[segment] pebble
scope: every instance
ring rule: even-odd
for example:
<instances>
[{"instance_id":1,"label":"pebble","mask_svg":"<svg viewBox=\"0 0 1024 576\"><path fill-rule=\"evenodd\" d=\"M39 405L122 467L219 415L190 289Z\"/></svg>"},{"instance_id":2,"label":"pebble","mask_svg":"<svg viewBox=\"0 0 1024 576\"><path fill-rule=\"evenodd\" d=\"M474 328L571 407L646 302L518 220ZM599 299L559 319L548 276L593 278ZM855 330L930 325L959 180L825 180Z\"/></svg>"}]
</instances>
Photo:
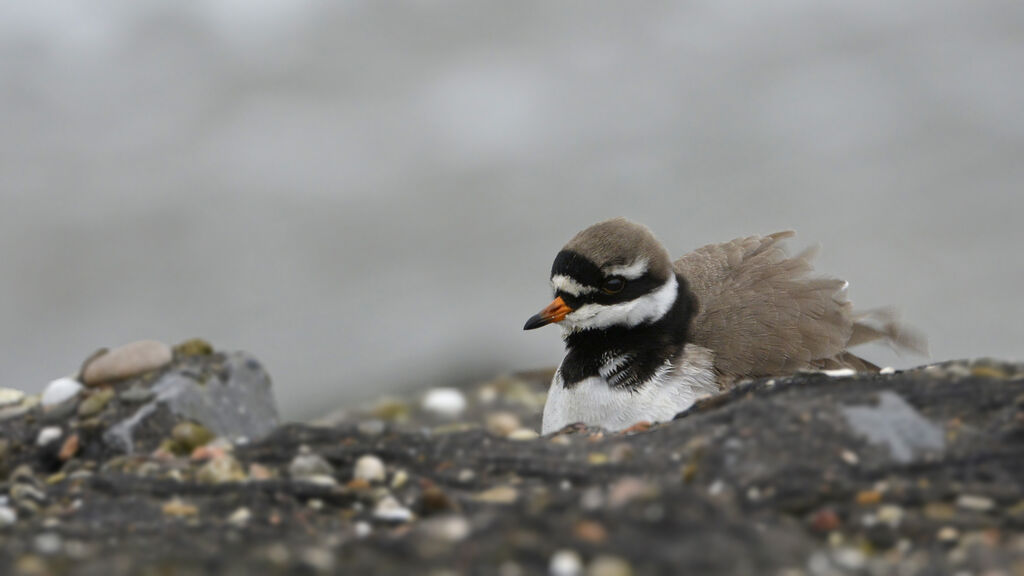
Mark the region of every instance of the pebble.
<instances>
[{"instance_id":1,"label":"pebble","mask_svg":"<svg viewBox=\"0 0 1024 576\"><path fill-rule=\"evenodd\" d=\"M60 552L62 545L62 540L59 534L51 532L46 532L37 535L34 540L34 547L38 553L49 556Z\"/></svg>"},{"instance_id":2,"label":"pebble","mask_svg":"<svg viewBox=\"0 0 1024 576\"><path fill-rule=\"evenodd\" d=\"M500 436L507 436L521 428L521 423L519 418L514 413L498 411L487 415L486 422L486 429L493 434Z\"/></svg>"},{"instance_id":3,"label":"pebble","mask_svg":"<svg viewBox=\"0 0 1024 576\"><path fill-rule=\"evenodd\" d=\"M24 399L25 393L19 390L8 388L0 388L0 407L3 407L18 404Z\"/></svg>"},{"instance_id":4,"label":"pebble","mask_svg":"<svg viewBox=\"0 0 1024 576\"><path fill-rule=\"evenodd\" d=\"M214 351L213 346L208 342L199 338L193 338L175 345L172 352L179 357L189 357L211 355Z\"/></svg>"},{"instance_id":5,"label":"pebble","mask_svg":"<svg viewBox=\"0 0 1024 576\"><path fill-rule=\"evenodd\" d=\"M36 441L37 446L42 447L47 445L60 439L63 434L62 428L55 426L49 426L41 429L38 434Z\"/></svg>"},{"instance_id":6,"label":"pebble","mask_svg":"<svg viewBox=\"0 0 1024 576\"><path fill-rule=\"evenodd\" d=\"M580 556L577 552L570 550L559 550L552 555L549 564L549 574L552 576L579 576L583 571L583 564Z\"/></svg>"},{"instance_id":7,"label":"pebble","mask_svg":"<svg viewBox=\"0 0 1024 576\"><path fill-rule=\"evenodd\" d=\"M131 403L140 403L150 401L156 394L150 389L140 385L136 384L119 393L119 398L122 402Z\"/></svg>"},{"instance_id":8,"label":"pebble","mask_svg":"<svg viewBox=\"0 0 1024 576\"><path fill-rule=\"evenodd\" d=\"M409 477L408 473L404 470L399 469L395 472L392 479L391 486L392 489L398 489L405 485L408 481Z\"/></svg>"},{"instance_id":9,"label":"pebble","mask_svg":"<svg viewBox=\"0 0 1024 576\"><path fill-rule=\"evenodd\" d=\"M518 493L516 489L510 486L504 485L500 485L476 494L472 497L474 501L496 504L514 504L518 498Z\"/></svg>"},{"instance_id":10,"label":"pebble","mask_svg":"<svg viewBox=\"0 0 1024 576\"><path fill-rule=\"evenodd\" d=\"M362 421L357 424L357 428L360 433L367 436L374 437L378 436L384 432L386 428L386 424L382 421L377 419L369 419L371 420Z\"/></svg>"},{"instance_id":11,"label":"pebble","mask_svg":"<svg viewBox=\"0 0 1024 576\"><path fill-rule=\"evenodd\" d=\"M902 521L904 513L904 511L901 507L894 505L883 505L878 509L877 514L878 520L894 528L898 528Z\"/></svg>"},{"instance_id":12,"label":"pebble","mask_svg":"<svg viewBox=\"0 0 1024 576\"><path fill-rule=\"evenodd\" d=\"M375 507L373 514L374 518L385 521L394 522L410 522L414 517L412 511L402 505L392 496L386 496L379 501Z\"/></svg>"},{"instance_id":13,"label":"pebble","mask_svg":"<svg viewBox=\"0 0 1024 576\"><path fill-rule=\"evenodd\" d=\"M409 405L404 401L400 399L388 397L383 397L376 402L371 412L373 416L379 419L390 422L403 422L408 420L410 411Z\"/></svg>"},{"instance_id":14,"label":"pebble","mask_svg":"<svg viewBox=\"0 0 1024 576\"><path fill-rule=\"evenodd\" d=\"M957 540L959 537L959 533L957 529L953 527L949 526L945 526L938 531L937 535L937 539L943 542L951 542Z\"/></svg>"},{"instance_id":15,"label":"pebble","mask_svg":"<svg viewBox=\"0 0 1024 576\"><path fill-rule=\"evenodd\" d=\"M251 519L252 514L248 507L240 507L233 512L227 519L228 523L238 527L246 526Z\"/></svg>"},{"instance_id":16,"label":"pebble","mask_svg":"<svg viewBox=\"0 0 1024 576\"><path fill-rule=\"evenodd\" d=\"M587 571L587 576L632 576L633 570L629 562L621 557L608 555L599 555L589 565Z\"/></svg>"},{"instance_id":17,"label":"pebble","mask_svg":"<svg viewBox=\"0 0 1024 576\"><path fill-rule=\"evenodd\" d=\"M77 433L73 433L65 440L58 454L58 459L65 462L75 456L80 447L80 438Z\"/></svg>"},{"instance_id":18,"label":"pebble","mask_svg":"<svg viewBox=\"0 0 1024 576\"><path fill-rule=\"evenodd\" d=\"M162 506L163 515L175 517L188 517L198 515L198 509L195 505L189 504L177 498L173 498L167 502Z\"/></svg>"},{"instance_id":19,"label":"pebble","mask_svg":"<svg viewBox=\"0 0 1024 576\"><path fill-rule=\"evenodd\" d=\"M0 505L0 528L13 525L17 522L18 518L16 510L6 505Z\"/></svg>"},{"instance_id":20,"label":"pebble","mask_svg":"<svg viewBox=\"0 0 1024 576\"><path fill-rule=\"evenodd\" d=\"M92 386L102 383L121 380L160 368L170 363L173 358L173 353L170 347L161 342L150 340L144 340L130 343L110 350L87 361L81 372L81 381L88 386Z\"/></svg>"},{"instance_id":21,"label":"pebble","mask_svg":"<svg viewBox=\"0 0 1024 576\"><path fill-rule=\"evenodd\" d=\"M357 459L354 469L353 478L364 480L368 482L383 482L386 478L386 472L384 463L381 459L373 455L364 455Z\"/></svg>"},{"instance_id":22,"label":"pebble","mask_svg":"<svg viewBox=\"0 0 1024 576\"><path fill-rule=\"evenodd\" d=\"M205 445L215 438L214 434L204 426L190 421L183 421L174 426L171 433L171 437L180 453L190 454L197 448Z\"/></svg>"},{"instance_id":23,"label":"pebble","mask_svg":"<svg viewBox=\"0 0 1024 576\"><path fill-rule=\"evenodd\" d=\"M423 397L421 405L424 410L437 416L448 418L455 418L461 415L465 411L467 404L464 394L460 390L453 388L441 387L429 390Z\"/></svg>"},{"instance_id":24,"label":"pebble","mask_svg":"<svg viewBox=\"0 0 1024 576\"><path fill-rule=\"evenodd\" d=\"M354 524L354 531L357 538L364 538L369 536L372 532L372 526L370 523L363 521L359 521Z\"/></svg>"},{"instance_id":25,"label":"pebble","mask_svg":"<svg viewBox=\"0 0 1024 576\"><path fill-rule=\"evenodd\" d=\"M319 547L309 547L302 551L300 558L303 563L317 572L332 572L335 566L335 557L331 550Z\"/></svg>"},{"instance_id":26,"label":"pebble","mask_svg":"<svg viewBox=\"0 0 1024 576\"><path fill-rule=\"evenodd\" d=\"M318 454L314 453L306 446L302 446L297 454L290 463L288 468L291 478L309 478L315 476L328 476L333 477L334 471L333 466Z\"/></svg>"},{"instance_id":27,"label":"pebble","mask_svg":"<svg viewBox=\"0 0 1024 576\"><path fill-rule=\"evenodd\" d=\"M79 393L83 387L81 383L71 378L60 378L50 382L44 390L41 396L41 403L44 408L49 408L70 399Z\"/></svg>"},{"instance_id":28,"label":"pebble","mask_svg":"<svg viewBox=\"0 0 1024 576\"><path fill-rule=\"evenodd\" d=\"M197 482L211 484L218 484L230 482L239 482L247 480L245 472L240 463L233 456L224 454L210 460L199 469L196 475Z\"/></svg>"},{"instance_id":29,"label":"pebble","mask_svg":"<svg viewBox=\"0 0 1024 576\"><path fill-rule=\"evenodd\" d=\"M449 542L459 542L467 538L471 532L471 524L464 516L446 516L430 519L422 525L423 530L432 537Z\"/></svg>"},{"instance_id":30,"label":"pebble","mask_svg":"<svg viewBox=\"0 0 1024 576\"><path fill-rule=\"evenodd\" d=\"M990 498L982 496L964 494L959 496L956 503L958 507L968 510L983 512L992 510L995 506L994 501Z\"/></svg>"},{"instance_id":31,"label":"pebble","mask_svg":"<svg viewBox=\"0 0 1024 576\"><path fill-rule=\"evenodd\" d=\"M526 428L520 428L508 434L507 439L515 441L527 441L539 439L539 434L534 430Z\"/></svg>"},{"instance_id":32,"label":"pebble","mask_svg":"<svg viewBox=\"0 0 1024 576\"><path fill-rule=\"evenodd\" d=\"M103 410L114 396L115 394L114 390L109 387L105 387L96 390L82 401L78 407L78 415L83 418L87 418L95 415Z\"/></svg>"}]
</instances>

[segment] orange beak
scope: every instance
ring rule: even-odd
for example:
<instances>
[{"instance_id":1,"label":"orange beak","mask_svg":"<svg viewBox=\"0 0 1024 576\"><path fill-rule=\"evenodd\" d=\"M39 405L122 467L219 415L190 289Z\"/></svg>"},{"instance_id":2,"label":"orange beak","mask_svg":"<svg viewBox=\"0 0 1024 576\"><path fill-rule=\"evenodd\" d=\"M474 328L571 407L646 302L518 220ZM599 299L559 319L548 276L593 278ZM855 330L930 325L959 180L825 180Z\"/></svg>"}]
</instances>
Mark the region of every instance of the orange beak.
<instances>
[{"instance_id":1,"label":"orange beak","mask_svg":"<svg viewBox=\"0 0 1024 576\"><path fill-rule=\"evenodd\" d=\"M561 297L557 297L555 300L540 312L529 319L524 326L524 330L529 330L537 328L553 323L560 323L567 315L573 311L564 301Z\"/></svg>"}]
</instances>

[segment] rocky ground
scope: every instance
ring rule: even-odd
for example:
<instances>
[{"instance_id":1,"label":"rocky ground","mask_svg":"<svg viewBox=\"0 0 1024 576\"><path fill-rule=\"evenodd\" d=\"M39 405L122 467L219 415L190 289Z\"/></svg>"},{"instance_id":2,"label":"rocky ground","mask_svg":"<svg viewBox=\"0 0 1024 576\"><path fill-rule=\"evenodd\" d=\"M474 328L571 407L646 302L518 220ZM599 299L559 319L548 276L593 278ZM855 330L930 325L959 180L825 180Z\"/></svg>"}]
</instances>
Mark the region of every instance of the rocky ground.
<instances>
[{"instance_id":1,"label":"rocky ground","mask_svg":"<svg viewBox=\"0 0 1024 576\"><path fill-rule=\"evenodd\" d=\"M53 382L40 398L0 388L0 574L303 574L352 573L625 575L634 574L899 574L1024 575L1024 366L987 361L946 363L906 372L877 375L807 374L748 383L725 395L704 401L672 422L618 435L577 427L548 438L536 436L549 373L509 375L466 389L435 389L416 397L383 399L365 409L337 413L317 423L277 425L269 378L251 356L215 352L200 340L173 347L141 342L91 357L76 377Z\"/></svg>"}]
</instances>

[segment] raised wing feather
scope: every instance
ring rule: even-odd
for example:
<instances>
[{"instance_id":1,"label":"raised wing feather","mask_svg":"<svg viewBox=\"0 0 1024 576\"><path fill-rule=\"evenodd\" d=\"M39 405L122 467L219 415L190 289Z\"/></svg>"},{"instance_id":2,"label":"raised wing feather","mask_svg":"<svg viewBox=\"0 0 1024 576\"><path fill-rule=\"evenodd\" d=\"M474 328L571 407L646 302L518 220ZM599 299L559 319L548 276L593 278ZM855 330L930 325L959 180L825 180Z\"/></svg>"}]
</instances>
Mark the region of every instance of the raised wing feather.
<instances>
[{"instance_id":1,"label":"raised wing feather","mask_svg":"<svg viewBox=\"0 0 1024 576\"><path fill-rule=\"evenodd\" d=\"M817 249L808 249L791 258L779 242L794 235L792 230L764 236L754 236L702 247L676 261L674 266L687 280L699 303L691 330L691 342L714 351L716 369L725 376L735 378L777 375L802 369L850 367L861 371L878 368L848 352L846 347L882 338L896 346L922 350L923 339L898 324L884 312L858 316L845 296L846 283L840 279L812 276L812 261ZM881 326L871 325L872 319Z\"/></svg>"}]
</instances>

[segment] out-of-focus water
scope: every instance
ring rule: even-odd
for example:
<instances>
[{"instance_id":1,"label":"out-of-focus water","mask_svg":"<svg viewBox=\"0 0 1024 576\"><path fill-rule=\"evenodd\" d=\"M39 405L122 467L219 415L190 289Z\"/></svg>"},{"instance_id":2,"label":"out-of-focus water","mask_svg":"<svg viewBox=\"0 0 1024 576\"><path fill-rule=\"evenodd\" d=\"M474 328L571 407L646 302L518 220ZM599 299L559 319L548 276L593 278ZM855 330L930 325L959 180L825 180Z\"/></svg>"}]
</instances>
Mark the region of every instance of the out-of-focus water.
<instances>
[{"instance_id":1,"label":"out-of-focus water","mask_svg":"<svg viewBox=\"0 0 1024 576\"><path fill-rule=\"evenodd\" d=\"M260 356L271 370L286 417L302 418L398 388L479 377L496 371L555 364L562 357L557 329L524 333L521 324L550 298L545 279L554 254L576 230L605 217L625 215L649 224L675 255L711 241L787 228L799 230L798 244L822 242L819 269L849 279L853 300L866 307L893 304L930 336L933 359L987 355L1022 358L1024 329L1021 307L1024 190L1024 6L1018 2L842 3L686 2L639 6L586 3L366 2L330 3L267 0L195 4L148 1L77 3L8 2L0 12L0 385L39 390L48 380L72 372L94 348L146 337L174 342L195 335ZM921 362L874 350L871 358L898 366Z\"/></svg>"}]
</instances>

